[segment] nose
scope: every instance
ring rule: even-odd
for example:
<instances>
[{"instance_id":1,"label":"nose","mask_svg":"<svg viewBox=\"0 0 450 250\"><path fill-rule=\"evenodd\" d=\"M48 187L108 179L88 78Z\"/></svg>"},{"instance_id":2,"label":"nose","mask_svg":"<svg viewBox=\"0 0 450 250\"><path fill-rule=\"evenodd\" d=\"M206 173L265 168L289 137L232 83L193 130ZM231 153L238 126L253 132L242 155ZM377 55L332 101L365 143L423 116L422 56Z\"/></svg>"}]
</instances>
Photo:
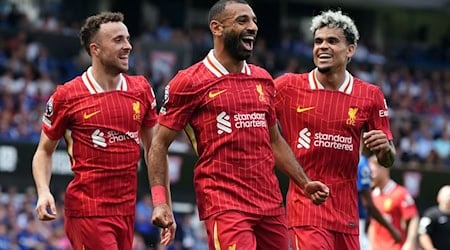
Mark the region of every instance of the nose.
<instances>
[{"instance_id":1,"label":"nose","mask_svg":"<svg viewBox=\"0 0 450 250\"><path fill-rule=\"evenodd\" d=\"M130 41L129 40L125 40L124 47L125 50L130 50L131 51L132 50L132 46Z\"/></svg>"},{"instance_id":2,"label":"nose","mask_svg":"<svg viewBox=\"0 0 450 250\"><path fill-rule=\"evenodd\" d=\"M249 25L248 30L251 31L255 34L257 33L258 29L257 23L255 21L251 21Z\"/></svg>"},{"instance_id":3,"label":"nose","mask_svg":"<svg viewBox=\"0 0 450 250\"><path fill-rule=\"evenodd\" d=\"M318 44L319 49L324 49L329 47L329 45L327 41L325 40L322 41L322 42Z\"/></svg>"}]
</instances>

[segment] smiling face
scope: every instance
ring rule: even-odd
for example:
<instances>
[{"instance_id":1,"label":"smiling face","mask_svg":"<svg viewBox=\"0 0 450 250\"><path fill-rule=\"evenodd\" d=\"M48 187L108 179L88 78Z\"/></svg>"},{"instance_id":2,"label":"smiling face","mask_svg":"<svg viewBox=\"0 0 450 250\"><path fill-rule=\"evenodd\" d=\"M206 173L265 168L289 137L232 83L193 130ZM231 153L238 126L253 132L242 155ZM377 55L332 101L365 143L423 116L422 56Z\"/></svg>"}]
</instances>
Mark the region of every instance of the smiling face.
<instances>
[{"instance_id":1,"label":"smiling face","mask_svg":"<svg viewBox=\"0 0 450 250\"><path fill-rule=\"evenodd\" d=\"M100 29L93 40L91 54L96 57L97 57L101 65L108 71L114 74L124 73L124 72L128 71L128 58L132 47L129 40L130 36L127 28L123 22L109 22L107 23L101 24Z\"/></svg>"},{"instance_id":2,"label":"smiling face","mask_svg":"<svg viewBox=\"0 0 450 250\"><path fill-rule=\"evenodd\" d=\"M330 28L326 26L315 31L314 38L313 57L314 63L320 72L325 73L329 72L344 71L349 60L353 55L355 51L356 47L354 44L349 44L346 40L345 36L342 29L338 28Z\"/></svg>"},{"instance_id":3,"label":"smiling face","mask_svg":"<svg viewBox=\"0 0 450 250\"><path fill-rule=\"evenodd\" d=\"M222 16L221 25L223 28L222 32L224 47L229 54L234 58L239 61L248 59L251 55L258 28L256 22L257 22L256 17L250 5L232 2L227 4Z\"/></svg>"}]
</instances>

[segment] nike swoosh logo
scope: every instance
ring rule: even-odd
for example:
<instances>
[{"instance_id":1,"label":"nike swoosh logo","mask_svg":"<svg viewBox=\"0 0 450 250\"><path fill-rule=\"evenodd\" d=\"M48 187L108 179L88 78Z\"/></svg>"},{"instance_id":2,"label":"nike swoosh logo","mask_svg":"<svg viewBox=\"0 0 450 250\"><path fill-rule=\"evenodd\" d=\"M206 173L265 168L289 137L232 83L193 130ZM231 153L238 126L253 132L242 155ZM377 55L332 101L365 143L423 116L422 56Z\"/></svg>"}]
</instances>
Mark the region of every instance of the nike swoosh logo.
<instances>
[{"instance_id":1,"label":"nike swoosh logo","mask_svg":"<svg viewBox=\"0 0 450 250\"><path fill-rule=\"evenodd\" d=\"M100 113L100 111L96 111L91 113L86 113L86 111L83 115L83 117L85 120L90 118L94 116L99 113Z\"/></svg>"},{"instance_id":2,"label":"nike swoosh logo","mask_svg":"<svg viewBox=\"0 0 450 250\"><path fill-rule=\"evenodd\" d=\"M213 92L215 91L210 91L208 96L210 97L208 98L213 98L227 91L226 88L225 90L221 90L217 91Z\"/></svg>"},{"instance_id":3,"label":"nike swoosh logo","mask_svg":"<svg viewBox=\"0 0 450 250\"><path fill-rule=\"evenodd\" d=\"M300 113L310 110L314 109L316 107L304 107L306 108L297 107L296 111L299 113Z\"/></svg>"}]
</instances>

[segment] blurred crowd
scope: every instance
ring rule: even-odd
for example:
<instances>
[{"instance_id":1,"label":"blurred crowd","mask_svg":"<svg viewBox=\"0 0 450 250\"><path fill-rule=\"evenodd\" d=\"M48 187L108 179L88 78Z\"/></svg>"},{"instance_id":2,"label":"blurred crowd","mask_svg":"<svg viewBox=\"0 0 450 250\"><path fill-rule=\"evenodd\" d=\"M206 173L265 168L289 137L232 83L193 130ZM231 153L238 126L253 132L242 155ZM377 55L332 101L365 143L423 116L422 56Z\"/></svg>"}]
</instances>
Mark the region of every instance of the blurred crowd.
<instances>
[{"instance_id":1,"label":"blurred crowd","mask_svg":"<svg viewBox=\"0 0 450 250\"><path fill-rule=\"evenodd\" d=\"M450 58L450 39L448 34L442 38L442 45L421 53L411 50L407 57L405 53L384 53L372 43L363 41L358 45L358 50L349 67L352 74L369 82L381 86L387 99L398 156L397 166L436 168L450 168L450 69L448 65ZM10 8L9 12L0 16L0 28L6 30L19 30L6 39L0 39L0 140L17 142L38 143L40 132L40 120L46 101L54 90L56 86L83 72L89 65L89 57L80 49L80 53L72 58L57 58L52 56L47 45L34 39L31 32L63 34L77 39L76 34L78 30L77 24L64 24L51 14L46 13L36 21L31 22L15 8ZM193 27L187 31L171 27L168 21L164 19L154 27L145 28L139 36L132 38L133 50L130 60L130 74L143 74L149 79L160 103L162 99L165 86L177 69L168 69L165 73L152 67L147 54L143 52L142 44L154 41L176 45L189 50L185 53L190 55L190 64L202 59L212 46L209 31L203 27ZM305 41L298 32L285 31L276 46L269 49L263 36L258 38L251 62L264 67L275 77L287 72L306 72L312 69L311 44ZM406 64L412 55L424 65L433 65L433 67L417 67ZM186 137L180 136L177 146L183 151L189 151L189 144L184 145Z\"/></svg>"},{"instance_id":2,"label":"blurred crowd","mask_svg":"<svg viewBox=\"0 0 450 250\"><path fill-rule=\"evenodd\" d=\"M57 215L57 219L46 222L39 221L35 212L35 205L37 200L36 191L33 187L29 187L23 192L18 192L17 188L13 186L9 187L0 187L0 250L68 250L72 249L69 241L65 234L64 227L63 213L64 209L64 192L56 193ZM175 213L177 224L176 240L169 247L164 247L158 244L159 240L159 229L151 224L151 216L153 207L151 202L151 198L149 194L144 194L138 198L136 209L135 234L133 244L133 250L195 250L208 250L207 244L206 231L202 223L198 219L198 215L193 212L181 213Z\"/></svg>"}]
</instances>

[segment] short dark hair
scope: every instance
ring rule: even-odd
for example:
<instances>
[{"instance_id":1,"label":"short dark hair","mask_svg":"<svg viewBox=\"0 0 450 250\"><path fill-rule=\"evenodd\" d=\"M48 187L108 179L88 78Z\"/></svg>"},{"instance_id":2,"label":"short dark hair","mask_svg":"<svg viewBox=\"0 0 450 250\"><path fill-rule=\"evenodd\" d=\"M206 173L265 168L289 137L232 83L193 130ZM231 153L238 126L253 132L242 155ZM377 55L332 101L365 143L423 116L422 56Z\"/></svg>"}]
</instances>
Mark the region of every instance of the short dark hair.
<instances>
[{"instance_id":1,"label":"short dark hair","mask_svg":"<svg viewBox=\"0 0 450 250\"><path fill-rule=\"evenodd\" d=\"M112 22L123 22L124 18L123 14L119 12L102 12L102 13L88 17L85 21L84 25L81 27L79 35L81 45L82 45L89 55L91 55L90 52L89 45L94 37L97 33L100 28L100 25L105 23Z\"/></svg>"},{"instance_id":2,"label":"short dark hair","mask_svg":"<svg viewBox=\"0 0 450 250\"><path fill-rule=\"evenodd\" d=\"M224 11L227 4L230 3L238 3L250 5L249 4L246 0L220 0L216 2L211 8L208 15L208 21L210 22L213 20L217 20L220 14Z\"/></svg>"}]
</instances>

